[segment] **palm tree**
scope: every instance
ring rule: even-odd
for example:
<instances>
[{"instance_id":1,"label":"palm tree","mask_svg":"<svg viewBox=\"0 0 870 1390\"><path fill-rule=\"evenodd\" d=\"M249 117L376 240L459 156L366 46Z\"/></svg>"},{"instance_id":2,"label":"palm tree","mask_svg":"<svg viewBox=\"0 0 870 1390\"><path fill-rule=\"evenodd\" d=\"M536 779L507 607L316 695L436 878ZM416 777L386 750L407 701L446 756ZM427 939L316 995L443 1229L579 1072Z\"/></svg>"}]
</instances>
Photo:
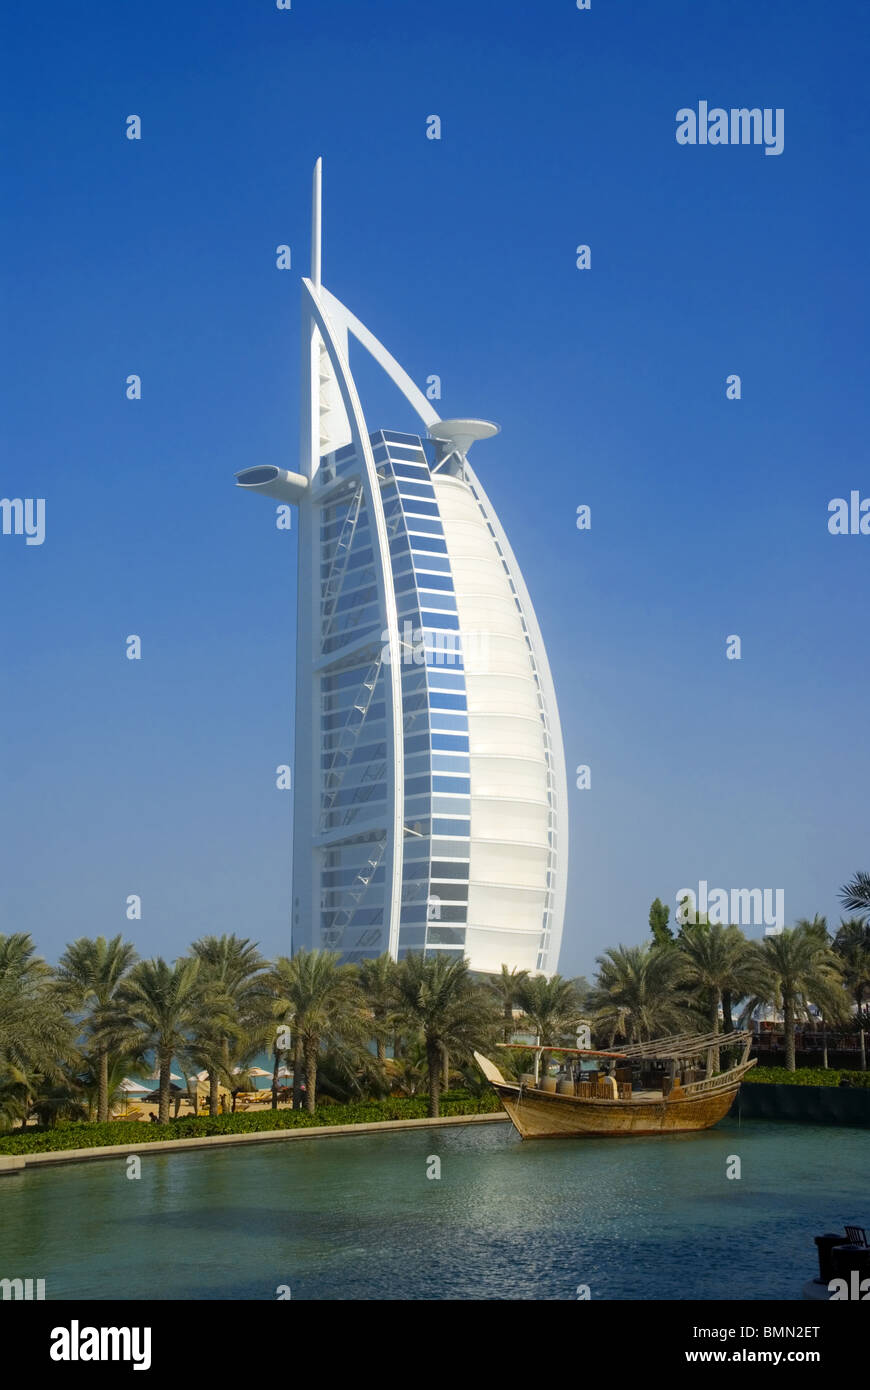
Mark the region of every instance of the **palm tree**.
<instances>
[{"instance_id":1,"label":"palm tree","mask_svg":"<svg viewBox=\"0 0 870 1390\"><path fill-rule=\"evenodd\" d=\"M867 1069L865 1034L860 1022L865 999L870 997L870 922L857 918L842 922L833 940L833 950L838 957L843 974L843 981L855 1004L858 1021L862 1071Z\"/></svg>"},{"instance_id":2,"label":"palm tree","mask_svg":"<svg viewBox=\"0 0 870 1390\"><path fill-rule=\"evenodd\" d=\"M417 1095L427 1083L427 1073L426 1050L424 1044L418 1040L414 1040L400 1058L396 1058L386 1063L387 1075L391 1091L403 1097L412 1097Z\"/></svg>"},{"instance_id":3,"label":"palm tree","mask_svg":"<svg viewBox=\"0 0 870 1390\"><path fill-rule=\"evenodd\" d=\"M862 871L855 874L853 878L840 890L840 898L846 908L863 916L870 915L870 873Z\"/></svg>"},{"instance_id":4,"label":"palm tree","mask_svg":"<svg viewBox=\"0 0 870 1390\"><path fill-rule=\"evenodd\" d=\"M257 1043L261 1043L265 1023L271 1016L271 1000L265 971L268 964L260 954L256 943L233 935L206 936L194 942L191 948L194 956L201 964L201 977L223 1001L221 1013L224 1023L216 1019L204 1019L197 1040L196 1058L209 1073L209 1114L215 1116L218 1112L218 1078L220 1073L225 1086L233 1090L233 1066L241 1063L242 1057L233 1055L233 1042L247 1055Z\"/></svg>"},{"instance_id":5,"label":"palm tree","mask_svg":"<svg viewBox=\"0 0 870 1390\"><path fill-rule=\"evenodd\" d=\"M750 992L757 980L757 968L749 943L738 926L701 922L684 926L679 936L677 948L683 956L684 964L683 982L701 992L710 1032L718 1035L720 1006L725 1016L725 1032L732 1032L731 1002L734 997L741 998ZM710 1072L718 1071L720 1063L718 1043L710 1051L708 1059ZM724 1006L726 993L728 997L727 1012Z\"/></svg>"},{"instance_id":6,"label":"palm tree","mask_svg":"<svg viewBox=\"0 0 870 1390\"><path fill-rule=\"evenodd\" d=\"M63 1081L63 1064L78 1059L71 1028L51 979L50 968L35 953L35 946L29 934L16 933L8 936L0 935L0 1129L10 1127L17 1118L25 1126L33 1097L43 1084Z\"/></svg>"},{"instance_id":7,"label":"palm tree","mask_svg":"<svg viewBox=\"0 0 870 1390\"><path fill-rule=\"evenodd\" d=\"M691 1003L682 989L686 962L675 946L658 946L646 944L638 946L609 948L597 961L599 968L595 986L588 1001L596 1023L612 1044L617 1037L630 1043L643 1042L681 1030L691 1023Z\"/></svg>"},{"instance_id":8,"label":"palm tree","mask_svg":"<svg viewBox=\"0 0 870 1390\"><path fill-rule=\"evenodd\" d=\"M53 1129L60 1120L71 1121L84 1121L92 1118L87 1094L80 1078L75 1075L75 1065L64 1068L64 1073L59 1079L45 1080L35 1091L30 1109L40 1125Z\"/></svg>"},{"instance_id":9,"label":"palm tree","mask_svg":"<svg viewBox=\"0 0 870 1390\"><path fill-rule=\"evenodd\" d=\"M500 974L487 979L487 986L501 1005L504 1020L503 1029L503 1043L510 1043L515 1028L514 1009L520 1002L520 993L529 977L529 971L515 967L510 969L503 963Z\"/></svg>"},{"instance_id":10,"label":"palm tree","mask_svg":"<svg viewBox=\"0 0 870 1390\"><path fill-rule=\"evenodd\" d=\"M813 921L799 920L793 929L785 929L779 934L767 937L755 945L757 963L760 968L758 1000L782 1008L785 1035L786 1069L796 1071L795 1046L795 1024L798 1017L808 1017L810 1001L822 1008L825 1013L834 1017L841 1016L843 1011L842 972L826 936L822 936L818 919Z\"/></svg>"},{"instance_id":11,"label":"palm tree","mask_svg":"<svg viewBox=\"0 0 870 1390\"><path fill-rule=\"evenodd\" d=\"M120 934L108 941L102 936L92 939L81 937L69 945L60 959L55 976L61 996L67 1008L85 1015L81 1023L85 1040L93 1045L98 1085L97 1119L104 1124L109 1119L109 1080L110 1054L100 1030L116 999L120 987L136 959L136 953L132 943L124 942Z\"/></svg>"},{"instance_id":12,"label":"palm tree","mask_svg":"<svg viewBox=\"0 0 870 1390\"><path fill-rule=\"evenodd\" d=\"M294 1108L298 1103L301 1066L304 1062L306 1089L305 1106L308 1113L314 1113L316 1102L318 1057L322 1043L363 1044L371 1025L357 981L357 967L339 964L340 956L327 950L299 951L291 960L283 956L276 962L274 978L278 986L278 995L273 1004L274 1013L289 1024L294 1043Z\"/></svg>"},{"instance_id":13,"label":"palm tree","mask_svg":"<svg viewBox=\"0 0 870 1390\"><path fill-rule=\"evenodd\" d=\"M279 1041L282 1032L289 1029L293 1067L293 1085L292 1108L297 1110L301 1105L303 1057L301 1036L296 1027L297 991L297 971L291 958L283 956L276 960L268 977L268 984L271 991L274 1035L273 1044L272 1110L278 1109L278 1076L281 1056L284 1050Z\"/></svg>"},{"instance_id":14,"label":"palm tree","mask_svg":"<svg viewBox=\"0 0 870 1390\"><path fill-rule=\"evenodd\" d=\"M581 993L576 980L564 978L556 974L549 978L540 975L525 979L518 990L518 999L525 1016L523 1023L535 1033L541 1046L575 1046L578 1026L582 1017ZM546 1051L540 1054L540 1073L546 1076L548 1062Z\"/></svg>"},{"instance_id":15,"label":"palm tree","mask_svg":"<svg viewBox=\"0 0 870 1390\"><path fill-rule=\"evenodd\" d=\"M363 959L359 965L359 982L374 1023L374 1035L379 1063L384 1064L386 1059L386 1039L390 1034L390 1026L395 1004L396 980L396 962L386 953L376 958Z\"/></svg>"},{"instance_id":16,"label":"palm tree","mask_svg":"<svg viewBox=\"0 0 870 1390\"><path fill-rule=\"evenodd\" d=\"M204 979L199 958L180 958L171 966L161 957L137 963L119 989L115 1006L104 1026L105 1042L126 1051L154 1051L159 1080L159 1123L166 1124L169 1119L172 1056L186 1063L192 1062L197 1032L202 1029L204 1019L212 1010L217 1030L229 1029L231 1021L225 1011L225 1002Z\"/></svg>"},{"instance_id":17,"label":"palm tree","mask_svg":"<svg viewBox=\"0 0 870 1390\"><path fill-rule=\"evenodd\" d=\"M389 1092L384 1068L367 1047L334 1041L319 1054L317 1076L317 1095L321 1100L325 1095L334 1100L346 1103L366 1097L382 1098Z\"/></svg>"},{"instance_id":18,"label":"palm tree","mask_svg":"<svg viewBox=\"0 0 870 1390\"><path fill-rule=\"evenodd\" d=\"M441 952L426 958L419 952L407 956L399 965L397 972L397 1012L407 1028L422 1035L425 1046L429 1088L429 1117L438 1117L444 1052L466 1056L476 1048L487 1046L492 1037L498 1016L491 993L485 987L473 982L466 959L450 959Z\"/></svg>"}]
</instances>

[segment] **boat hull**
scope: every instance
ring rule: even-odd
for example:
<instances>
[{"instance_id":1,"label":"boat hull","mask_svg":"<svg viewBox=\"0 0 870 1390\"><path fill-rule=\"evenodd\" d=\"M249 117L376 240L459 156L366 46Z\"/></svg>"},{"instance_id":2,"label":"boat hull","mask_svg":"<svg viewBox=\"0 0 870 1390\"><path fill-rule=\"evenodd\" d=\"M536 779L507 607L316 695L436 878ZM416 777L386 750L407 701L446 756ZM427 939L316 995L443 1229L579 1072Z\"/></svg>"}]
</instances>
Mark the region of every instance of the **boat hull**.
<instances>
[{"instance_id":1,"label":"boat hull","mask_svg":"<svg viewBox=\"0 0 870 1390\"><path fill-rule=\"evenodd\" d=\"M673 1100L642 1099L630 1100L581 1099L492 1082L493 1086L513 1124L522 1138L644 1136L705 1130L718 1123L730 1111L740 1083L726 1089Z\"/></svg>"}]
</instances>

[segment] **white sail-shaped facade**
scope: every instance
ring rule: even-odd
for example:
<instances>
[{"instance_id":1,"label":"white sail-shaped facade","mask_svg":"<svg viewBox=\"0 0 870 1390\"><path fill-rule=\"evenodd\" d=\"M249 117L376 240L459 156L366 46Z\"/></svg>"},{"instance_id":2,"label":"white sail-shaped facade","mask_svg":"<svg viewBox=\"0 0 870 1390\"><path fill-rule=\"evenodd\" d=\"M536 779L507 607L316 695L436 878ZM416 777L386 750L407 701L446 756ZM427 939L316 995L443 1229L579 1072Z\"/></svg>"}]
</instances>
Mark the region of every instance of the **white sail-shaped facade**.
<instances>
[{"instance_id":1,"label":"white sail-shaped facade","mask_svg":"<svg viewBox=\"0 0 870 1390\"><path fill-rule=\"evenodd\" d=\"M483 421L444 421L382 344L320 283L320 165L315 174L312 275L303 282L303 397L300 471L252 467L237 476L240 487L298 505L299 543L292 947L325 947L351 961L388 951L397 960L413 950L466 956L475 971L498 972L502 964L551 974L557 966L564 917L567 861L567 783L555 693L538 625L514 555L466 455L472 441L497 432ZM422 419L419 435L369 429L347 358L351 336L384 368Z\"/></svg>"}]
</instances>

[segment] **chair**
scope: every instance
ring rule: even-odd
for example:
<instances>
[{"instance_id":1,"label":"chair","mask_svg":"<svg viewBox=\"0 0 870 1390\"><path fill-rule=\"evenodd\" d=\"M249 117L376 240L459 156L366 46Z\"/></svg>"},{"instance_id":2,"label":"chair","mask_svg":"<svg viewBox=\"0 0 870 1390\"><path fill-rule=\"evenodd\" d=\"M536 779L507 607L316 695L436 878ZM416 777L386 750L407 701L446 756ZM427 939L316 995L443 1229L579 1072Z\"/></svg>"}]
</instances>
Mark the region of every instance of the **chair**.
<instances>
[{"instance_id":1,"label":"chair","mask_svg":"<svg viewBox=\"0 0 870 1390\"><path fill-rule=\"evenodd\" d=\"M845 1231L849 1245L863 1247L867 1247L868 1243L865 1229L857 1226L845 1225Z\"/></svg>"}]
</instances>

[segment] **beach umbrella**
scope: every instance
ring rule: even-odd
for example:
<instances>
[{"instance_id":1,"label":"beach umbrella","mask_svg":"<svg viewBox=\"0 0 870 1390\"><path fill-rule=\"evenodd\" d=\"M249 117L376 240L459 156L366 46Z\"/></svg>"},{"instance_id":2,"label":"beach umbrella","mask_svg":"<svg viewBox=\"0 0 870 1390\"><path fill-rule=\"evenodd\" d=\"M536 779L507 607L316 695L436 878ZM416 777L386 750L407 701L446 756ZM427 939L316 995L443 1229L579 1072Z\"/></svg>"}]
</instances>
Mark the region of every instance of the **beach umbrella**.
<instances>
[{"instance_id":1,"label":"beach umbrella","mask_svg":"<svg viewBox=\"0 0 870 1390\"><path fill-rule=\"evenodd\" d=\"M273 1074L266 1070L256 1067L250 1068L248 1074L253 1077L269 1077Z\"/></svg>"},{"instance_id":2,"label":"beach umbrella","mask_svg":"<svg viewBox=\"0 0 870 1390\"><path fill-rule=\"evenodd\" d=\"M147 1079L153 1081L159 1081L160 1077L159 1070L155 1070L149 1075ZM174 1073L170 1073L170 1082L180 1081L182 1079L180 1075Z\"/></svg>"},{"instance_id":3,"label":"beach umbrella","mask_svg":"<svg viewBox=\"0 0 870 1390\"><path fill-rule=\"evenodd\" d=\"M148 1088L140 1083L125 1077L120 1084L118 1088L124 1094L125 1114L127 1113L130 1095L141 1095L148 1094Z\"/></svg>"}]
</instances>

